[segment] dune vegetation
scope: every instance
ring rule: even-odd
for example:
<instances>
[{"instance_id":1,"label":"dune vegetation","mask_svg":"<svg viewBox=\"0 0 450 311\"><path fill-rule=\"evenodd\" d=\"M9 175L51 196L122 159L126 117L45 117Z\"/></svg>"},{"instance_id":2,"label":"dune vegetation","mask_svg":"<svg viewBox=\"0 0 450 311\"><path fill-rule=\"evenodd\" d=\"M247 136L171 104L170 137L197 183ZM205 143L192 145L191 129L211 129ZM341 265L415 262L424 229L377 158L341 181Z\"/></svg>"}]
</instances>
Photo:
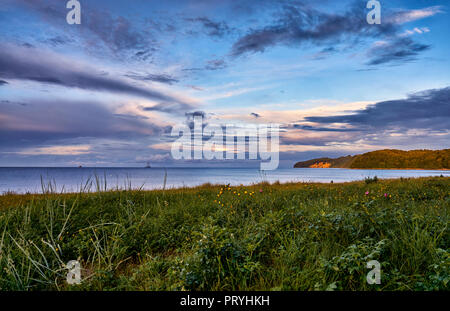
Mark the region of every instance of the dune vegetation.
<instances>
[{"instance_id":1,"label":"dune vegetation","mask_svg":"<svg viewBox=\"0 0 450 311\"><path fill-rule=\"evenodd\" d=\"M311 183L263 184L236 187L209 185L191 188L150 191L126 189L107 192L99 186L96 191L62 194L47 191L41 194L5 194L0 197L0 290L448 290L450 277L449 191L450 179L446 177L386 180L370 179L360 182L325 184ZM70 286L66 281L67 262L78 259L82 268L82 283ZM368 272L367 261L376 260L381 264L381 284L367 284L366 277Z\"/></svg>"}]
</instances>

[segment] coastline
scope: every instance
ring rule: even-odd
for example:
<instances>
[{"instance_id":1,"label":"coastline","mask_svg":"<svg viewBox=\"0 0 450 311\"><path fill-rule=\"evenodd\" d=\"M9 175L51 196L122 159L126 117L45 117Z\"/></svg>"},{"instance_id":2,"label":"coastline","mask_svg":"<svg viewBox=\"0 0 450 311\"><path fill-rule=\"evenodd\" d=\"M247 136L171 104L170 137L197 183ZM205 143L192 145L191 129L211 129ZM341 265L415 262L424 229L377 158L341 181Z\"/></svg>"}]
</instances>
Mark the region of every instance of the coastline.
<instances>
[{"instance_id":1,"label":"coastline","mask_svg":"<svg viewBox=\"0 0 450 311\"><path fill-rule=\"evenodd\" d=\"M343 169L362 170L416 170L421 171L425 170L434 171L449 171L450 169L445 168L439 169L416 168L355 168L337 167L328 167L325 169ZM294 167L292 168L298 169L305 168L324 169L323 167Z\"/></svg>"},{"instance_id":2,"label":"coastline","mask_svg":"<svg viewBox=\"0 0 450 311\"><path fill-rule=\"evenodd\" d=\"M263 181L254 183L234 185L207 182L200 185L159 188L148 189L130 188L127 189L123 188L113 188L105 190L103 189L99 191L67 191L59 192L55 191L43 192L32 192L28 191L23 193L11 191L5 191L0 194L0 203L2 202L1 198L12 196L20 197L21 196L40 196L51 195L55 196L62 195L74 195L83 194L87 195L99 193L130 192L157 192L186 191L193 192L205 189L213 189L222 187L239 188L239 187L256 188L272 186L288 186L309 185L314 186L331 185L342 186L361 183L365 182L364 178L359 180L322 182L318 181L288 181L282 182L278 180L273 182ZM407 180L440 179L445 179L450 178L450 176L418 176L416 177L380 178L377 180L388 182L396 182L402 180Z\"/></svg>"}]
</instances>

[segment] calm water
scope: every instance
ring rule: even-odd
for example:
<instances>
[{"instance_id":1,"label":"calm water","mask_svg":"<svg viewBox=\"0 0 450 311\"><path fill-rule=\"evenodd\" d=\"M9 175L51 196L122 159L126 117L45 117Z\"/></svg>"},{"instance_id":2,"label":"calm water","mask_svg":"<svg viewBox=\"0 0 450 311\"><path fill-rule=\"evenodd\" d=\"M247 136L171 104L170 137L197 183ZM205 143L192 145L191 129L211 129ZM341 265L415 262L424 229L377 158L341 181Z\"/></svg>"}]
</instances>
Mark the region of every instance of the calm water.
<instances>
[{"instance_id":1,"label":"calm water","mask_svg":"<svg viewBox=\"0 0 450 311\"><path fill-rule=\"evenodd\" d=\"M167 168L166 188L200 185L207 182L218 184L246 185L263 181L276 182L274 181L286 182L290 181L297 182L328 182L332 181L339 182L361 180L367 177L391 178L408 177L435 176L443 175L450 176L450 171L420 170L368 170L328 169L294 168L262 172L257 169L245 168ZM124 188L130 185L134 188L153 189L162 188L164 183L165 170L161 168L153 168L149 169L141 168L0 168L0 193L11 191L20 193L29 192L42 192L41 177L45 184L50 182L55 186L56 190L70 192L77 191L89 181L95 180L95 176L107 181L107 188ZM90 190L94 191L96 187L94 182Z\"/></svg>"}]
</instances>

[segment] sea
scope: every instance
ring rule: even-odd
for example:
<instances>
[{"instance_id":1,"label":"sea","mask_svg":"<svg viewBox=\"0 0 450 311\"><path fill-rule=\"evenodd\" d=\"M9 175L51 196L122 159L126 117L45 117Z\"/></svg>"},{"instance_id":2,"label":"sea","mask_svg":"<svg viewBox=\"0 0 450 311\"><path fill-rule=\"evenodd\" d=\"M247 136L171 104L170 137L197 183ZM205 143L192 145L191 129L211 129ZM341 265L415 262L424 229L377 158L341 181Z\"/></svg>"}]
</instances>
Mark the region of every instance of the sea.
<instances>
[{"instance_id":1,"label":"sea","mask_svg":"<svg viewBox=\"0 0 450 311\"><path fill-rule=\"evenodd\" d=\"M69 192L126 189L165 189L185 187L192 187L208 183L212 184L249 185L261 182L318 182L322 183L355 181L376 176L381 179L396 178L410 178L430 176L450 176L450 171L432 170L403 170L391 169L387 170L324 168L282 168L271 171L261 171L256 168L97 168L84 168L0 167L0 194L7 193L40 193L49 191L56 192Z\"/></svg>"}]
</instances>

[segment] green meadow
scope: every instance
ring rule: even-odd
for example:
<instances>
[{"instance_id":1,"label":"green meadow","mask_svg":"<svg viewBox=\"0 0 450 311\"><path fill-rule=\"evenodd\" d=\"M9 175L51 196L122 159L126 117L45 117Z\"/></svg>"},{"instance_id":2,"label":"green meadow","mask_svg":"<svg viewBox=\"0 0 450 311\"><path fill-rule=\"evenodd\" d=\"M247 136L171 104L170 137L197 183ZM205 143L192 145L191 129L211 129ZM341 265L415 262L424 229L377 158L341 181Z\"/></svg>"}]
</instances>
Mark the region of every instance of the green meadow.
<instances>
[{"instance_id":1,"label":"green meadow","mask_svg":"<svg viewBox=\"0 0 450 311\"><path fill-rule=\"evenodd\" d=\"M449 203L450 177L387 180L369 179L363 181L338 184L299 183L279 184L264 183L250 186L204 185L199 187L151 191L129 189L106 191L98 178L96 191L65 194L55 193L48 188L41 194L5 194L0 197L0 290L298 290L448 290L450 281L450 258ZM66 263L77 259L81 265L82 284L69 285L66 281L67 271ZM367 261L376 260L381 264L381 284L368 284L366 277L368 272Z\"/></svg>"}]
</instances>

